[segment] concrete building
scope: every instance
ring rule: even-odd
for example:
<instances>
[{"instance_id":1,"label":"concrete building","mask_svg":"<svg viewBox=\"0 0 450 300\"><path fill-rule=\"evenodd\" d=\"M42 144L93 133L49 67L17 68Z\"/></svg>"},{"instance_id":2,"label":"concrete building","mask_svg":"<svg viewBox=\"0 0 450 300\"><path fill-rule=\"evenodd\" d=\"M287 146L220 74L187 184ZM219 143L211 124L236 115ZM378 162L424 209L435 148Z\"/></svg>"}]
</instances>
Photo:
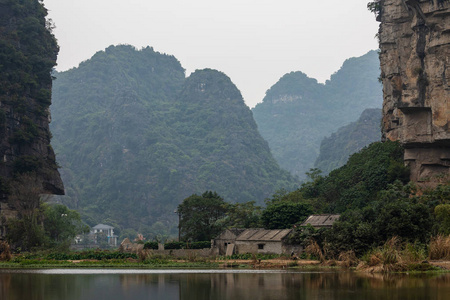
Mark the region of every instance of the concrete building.
<instances>
[{"instance_id":1,"label":"concrete building","mask_svg":"<svg viewBox=\"0 0 450 300\"><path fill-rule=\"evenodd\" d=\"M287 242L287 236L291 233L292 229L279 229L275 230L257 229L228 229L223 232L212 242L213 248L213 253L220 255L226 255L250 253L255 254L261 253L264 254L290 254L294 252L298 253L302 248L298 245L289 245Z\"/></svg>"},{"instance_id":2,"label":"concrete building","mask_svg":"<svg viewBox=\"0 0 450 300\"><path fill-rule=\"evenodd\" d=\"M94 237L94 243L97 243L97 235L102 233L106 235L108 244L112 246L117 246L117 242L118 236L114 234L114 227L107 225L101 224L99 224L91 228L90 235Z\"/></svg>"}]
</instances>

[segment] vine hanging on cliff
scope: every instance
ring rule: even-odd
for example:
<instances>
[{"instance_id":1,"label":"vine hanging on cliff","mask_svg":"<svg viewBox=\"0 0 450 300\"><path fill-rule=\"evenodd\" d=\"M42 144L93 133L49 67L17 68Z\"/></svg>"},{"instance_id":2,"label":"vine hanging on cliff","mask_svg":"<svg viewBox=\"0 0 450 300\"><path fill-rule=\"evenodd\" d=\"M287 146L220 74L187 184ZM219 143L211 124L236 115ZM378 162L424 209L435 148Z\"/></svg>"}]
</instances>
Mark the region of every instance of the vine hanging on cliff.
<instances>
[{"instance_id":1,"label":"vine hanging on cliff","mask_svg":"<svg viewBox=\"0 0 450 300\"><path fill-rule=\"evenodd\" d=\"M370 2L367 5L368 10L369 10L375 14L377 21L380 21L381 9L381 0L378 0Z\"/></svg>"}]
</instances>

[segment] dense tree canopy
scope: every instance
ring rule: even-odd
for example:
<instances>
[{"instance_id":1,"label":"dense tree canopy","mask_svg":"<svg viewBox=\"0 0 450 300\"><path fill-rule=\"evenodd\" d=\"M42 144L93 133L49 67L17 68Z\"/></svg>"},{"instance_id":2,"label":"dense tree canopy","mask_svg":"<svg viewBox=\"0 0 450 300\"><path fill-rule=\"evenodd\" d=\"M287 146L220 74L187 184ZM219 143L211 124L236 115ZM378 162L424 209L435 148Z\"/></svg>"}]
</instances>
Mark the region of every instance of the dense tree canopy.
<instances>
[{"instance_id":1,"label":"dense tree canopy","mask_svg":"<svg viewBox=\"0 0 450 300\"><path fill-rule=\"evenodd\" d=\"M79 209L83 218L90 225L101 223L112 224L119 232L145 232L153 236L157 224L162 224L173 237L177 234L176 217L173 212L179 203L188 196L208 190L215 190L230 203L240 203L254 201L259 204L279 188L294 189L299 183L286 171L281 170L272 156L267 144L259 134L250 109L246 106L238 89L224 73L209 69L197 71L185 78L183 69L175 57L159 53L148 47L140 50L123 45L109 48L96 54L77 68L57 74L53 92L52 120L53 143L58 153L58 158L68 197L61 200L71 208Z\"/></svg>"},{"instance_id":2,"label":"dense tree canopy","mask_svg":"<svg viewBox=\"0 0 450 300\"><path fill-rule=\"evenodd\" d=\"M303 221L312 213L312 209L310 205L305 203L284 202L280 202L267 206L263 212L261 217L264 228L271 229L280 229L291 228L295 224L301 223Z\"/></svg>"},{"instance_id":3,"label":"dense tree canopy","mask_svg":"<svg viewBox=\"0 0 450 300\"><path fill-rule=\"evenodd\" d=\"M227 206L225 201L216 192L206 191L200 196L195 194L183 200L183 201L178 207L177 212L180 217L179 227L181 240L202 241L206 241L210 240L219 234L224 229L225 225L223 221L227 211Z\"/></svg>"}]
</instances>

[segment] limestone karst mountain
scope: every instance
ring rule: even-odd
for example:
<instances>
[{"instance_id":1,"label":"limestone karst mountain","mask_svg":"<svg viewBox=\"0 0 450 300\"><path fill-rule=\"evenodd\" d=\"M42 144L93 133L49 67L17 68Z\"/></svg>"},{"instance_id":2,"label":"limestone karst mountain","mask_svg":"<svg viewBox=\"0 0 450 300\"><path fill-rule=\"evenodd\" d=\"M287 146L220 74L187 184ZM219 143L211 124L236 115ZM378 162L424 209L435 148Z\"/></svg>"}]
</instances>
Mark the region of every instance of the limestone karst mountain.
<instances>
[{"instance_id":1,"label":"limestone karst mountain","mask_svg":"<svg viewBox=\"0 0 450 300\"><path fill-rule=\"evenodd\" d=\"M382 98L382 90L378 78L380 73L378 55L376 51L372 51L360 57L346 60L340 70L331 76L330 80L324 84L320 84L314 79L309 78L301 72L293 72L285 75L273 86L268 90L262 103L259 104L252 110L262 136L267 140L274 156L282 167L297 175L303 180L305 172L312 168L319 154L320 145L323 138L330 135L341 127L357 120L361 113L368 108L381 108Z\"/></svg>"},{"instance_id":2,"label":"limestone karst mountain","mask_svg":"<svg viewBox=\"0 0 450 300\"><path fill-rule=\"evenodd\" d=\"M130 46L112 46L103 51L99 52L76 68L58 74L54 85L52 106L54 143L69 199L62 200L81 211L88 223L108 222L120 229L130 228L148 232L155 223L176 230L177 215L173 212L181 201L194 193L202 193L206 190L213 190L230 202L256 201L261 204L264 199L280 188L291 189L297 187L297 181L286 171L282 171L271 154L267 143L259 134L250 109L246 106L238 89L225 74L211 69L198 70L186 78L182 67L175 57L156 52L151 48L137 50Z\"/></svg>"},{"instance_id":3,"label":"limestone karst mountain","mask_svg":"<svg viewBox=\"0 0 450 300\"><path fill-rule=\"evenodd\" d=\"M405 163L411 168L411 180L425 184L436 185L450 176L450 28L450 2L441 0L423 1L386 0L380 2L378 19L381 23L379 32L381 53L380 57L384 95L383 114L383 135L385 139L401 141L405 149Z\"/></svg>"},{"instance_id":4,"label":"limestone karst mountain","mask_svg":"<svg viewBox=\"0 0 450 300\"><path fill-rule=\"evenodd\" d=\"M5 232L4 227L5 217L9 216L9 210L15 211L15 207L9 206L7 200L11 192L8 187L12 181L23 178L24 174L33 174L36 192L63 194L63 185L58 172L54 153L50 143L49 119L50 115L48 108L51 102L51 88L52 84L51 71L56 62L58 47L54 37L46 25L46 19L47 11L40 2L36 1L0 1L0 154L1 158L0 167L0 210L2 214L0 221L0 239ZM26 187L29 182L22 182Z\"/></svg>"},{"instance_id":5,"label":"limestone karst mountain","mask_svg":"<svg viewBox=\"0 0 450 300\"><path fill-rule=\"evenodd\" d=\"M340 128L330 136L323 139L320 146L320 153L314 165L317 168L321 170L323 175L327 174L331 171L344 165L352 154L358 152L366 146L374 142L381 141L381 132L380 128L381 120L381 109L365 109L358 120Z\"/></svg>"}]
</instances>

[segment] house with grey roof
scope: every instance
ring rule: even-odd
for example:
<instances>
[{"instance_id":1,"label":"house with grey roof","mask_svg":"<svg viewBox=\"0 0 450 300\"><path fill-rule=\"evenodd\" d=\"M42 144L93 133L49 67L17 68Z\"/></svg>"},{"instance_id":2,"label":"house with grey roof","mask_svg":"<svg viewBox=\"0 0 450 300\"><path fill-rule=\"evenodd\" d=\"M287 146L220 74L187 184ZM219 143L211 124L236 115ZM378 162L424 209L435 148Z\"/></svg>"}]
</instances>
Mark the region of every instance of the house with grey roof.
<instances>
[{"instance_id":1,"label":"house with grey roof","mask_svg":"<svg viewBox=\"0 0 450 300\"><path fill-rule=\"evenodd\" d=\"M338 214L320 214L316 215L312 215L307 218L301 225L301 226L305 226L310 225L317 229L322 228L331 228L334 222L339 219L340 215Z\"/></svg>"},{"instance_id":2,"label":"house with grey roof","mask_svg":"<svg viewBox=\"0 0 450 300\"><path fill-rule=\"evenodd\" d=\"M226 255L250 253L255 254L261 253L266 254L289 254L293 252L297 252L300 250L300 246L290 245L287 242L287 236L291 233L292 229L279 229L275 230L257 229L235 229L234 230L227 229L218 236L212 243L214 252L219 255Z\"/></svg>"},{"instance_id":3,"label":"house with grey roof","mask_svg":"<svg viewBox=\"0 0 450 300\"><path fill-rule=\"evenodd\" d=\"M107 225L103 224L99 224L91 228L90 233L90 234L93 238L92 239L96 245L97 243L97 235L102 234L106 235L107 239L107 243L112 246L117 246L117 242L118 236L114 234L114 227Z\"/></svg>"},{"instance_id":4,"label":"house with grey roof","mask_svg":"<svg viewBox=\"0 0 450 300\"><path fill-rule=\"evenodd\" d=\"M247 229L239 228L230 228L232 229L227 229L222 232L219 236L212 240L212 248L216 250L215 251L217 255L226 255L226 253L228 245L232 244L234 245L237 237L244 231Z\"/></svg>"}]
</instances>

